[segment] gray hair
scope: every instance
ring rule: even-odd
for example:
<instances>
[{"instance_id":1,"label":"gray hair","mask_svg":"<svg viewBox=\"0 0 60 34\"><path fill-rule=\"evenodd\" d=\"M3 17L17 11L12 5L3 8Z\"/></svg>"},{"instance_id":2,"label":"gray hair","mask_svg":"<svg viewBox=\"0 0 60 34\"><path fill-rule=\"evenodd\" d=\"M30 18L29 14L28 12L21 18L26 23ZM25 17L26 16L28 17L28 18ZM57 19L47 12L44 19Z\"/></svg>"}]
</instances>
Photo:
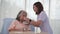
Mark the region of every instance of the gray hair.
<instances>
[{"instance_id":1,"label":"gray hair","mask_svg":"<svg viewBox=\"0 0 60 34\"><path fill-rule=\"evenodd\" d=\"M27 12L23 10L21 10L18 14L16 18L16 20L20 21L20 19L21 13L25 13L27 17Z\"/></svg>"}]
</instances>

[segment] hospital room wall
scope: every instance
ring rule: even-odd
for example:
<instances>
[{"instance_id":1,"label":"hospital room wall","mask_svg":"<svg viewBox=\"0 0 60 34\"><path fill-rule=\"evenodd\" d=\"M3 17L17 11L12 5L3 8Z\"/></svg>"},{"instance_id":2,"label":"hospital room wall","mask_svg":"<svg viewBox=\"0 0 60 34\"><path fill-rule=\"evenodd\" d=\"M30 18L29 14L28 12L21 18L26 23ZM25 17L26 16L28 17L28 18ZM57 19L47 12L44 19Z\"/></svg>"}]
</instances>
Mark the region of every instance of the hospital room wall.
<instances>
[{"instance_id":1,"label":"hospital room wall","mask_svg":"<svg viewBox=\"0 0 60 34\"><path fill-rule=\"evenodd\" d=\"M60 0L50 0L50 24L52 24L51 27L52 25L53 33L56 34L60 34Z\"/></svg>"}]
</instances>

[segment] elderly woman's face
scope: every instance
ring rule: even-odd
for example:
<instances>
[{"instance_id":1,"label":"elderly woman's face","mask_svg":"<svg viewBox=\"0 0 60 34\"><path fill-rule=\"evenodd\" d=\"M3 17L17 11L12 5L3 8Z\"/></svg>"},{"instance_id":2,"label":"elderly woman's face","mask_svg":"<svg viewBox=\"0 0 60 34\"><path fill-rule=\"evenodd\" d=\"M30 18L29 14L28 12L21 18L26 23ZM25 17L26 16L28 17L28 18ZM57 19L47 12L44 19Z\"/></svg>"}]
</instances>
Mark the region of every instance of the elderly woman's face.
<instances>
[{"instance_id":1,"label":"elderly woman's face","mask_svg":"<svg viewBox=\"0 0 60 34\"><path fill-rule=\"evenodd\" d=\"M25 17L27 17L27 14L22 12L20 15L20 20L24 20Z\"/></svg>"}]
</instances>

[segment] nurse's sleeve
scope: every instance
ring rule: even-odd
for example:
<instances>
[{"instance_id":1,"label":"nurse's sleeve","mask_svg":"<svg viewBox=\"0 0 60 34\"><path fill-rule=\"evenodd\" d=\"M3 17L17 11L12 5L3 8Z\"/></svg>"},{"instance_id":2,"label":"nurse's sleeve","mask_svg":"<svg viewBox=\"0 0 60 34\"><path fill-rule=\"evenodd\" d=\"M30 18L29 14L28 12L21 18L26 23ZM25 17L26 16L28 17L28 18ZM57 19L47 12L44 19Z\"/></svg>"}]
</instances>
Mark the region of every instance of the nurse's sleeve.
<instances>
[{"instance_id":1,"label":"nurse's sleeve","mask_svg":"<svg viewBox=\"0 0 60 34\"><path fill-rule=\"evenodd\" d=\"M42 13L44 14L40 14L38 18L38 20L41 20L42 22L45 21L46 17L46 14Z\"/></svg>"}]
</instances>

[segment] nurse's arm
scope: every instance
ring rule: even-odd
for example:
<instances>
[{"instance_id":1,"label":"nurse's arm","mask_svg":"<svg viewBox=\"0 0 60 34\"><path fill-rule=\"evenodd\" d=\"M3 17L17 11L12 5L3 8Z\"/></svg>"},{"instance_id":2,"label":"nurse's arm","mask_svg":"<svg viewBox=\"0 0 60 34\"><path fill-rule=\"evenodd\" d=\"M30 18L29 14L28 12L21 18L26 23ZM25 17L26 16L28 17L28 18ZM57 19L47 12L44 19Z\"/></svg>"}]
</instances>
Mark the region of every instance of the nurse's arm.
<instances>
[{"instance_id":1,"label":"nurse's arm","mask_svg":"<svg viewBox=\"0 0 60 34\"><path fill-rule=\"evenodd\" d=\"M37 27L40 27L38 26L42 25L42 21L41 20L35 21L34 22L33 20L29 23Z\"/></svg>"}]
</instances>

